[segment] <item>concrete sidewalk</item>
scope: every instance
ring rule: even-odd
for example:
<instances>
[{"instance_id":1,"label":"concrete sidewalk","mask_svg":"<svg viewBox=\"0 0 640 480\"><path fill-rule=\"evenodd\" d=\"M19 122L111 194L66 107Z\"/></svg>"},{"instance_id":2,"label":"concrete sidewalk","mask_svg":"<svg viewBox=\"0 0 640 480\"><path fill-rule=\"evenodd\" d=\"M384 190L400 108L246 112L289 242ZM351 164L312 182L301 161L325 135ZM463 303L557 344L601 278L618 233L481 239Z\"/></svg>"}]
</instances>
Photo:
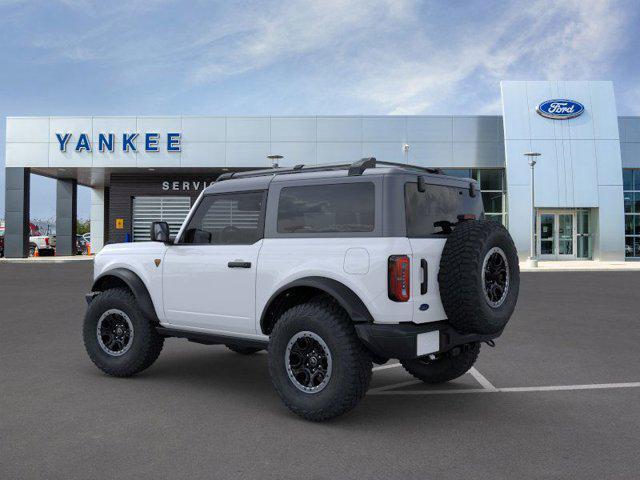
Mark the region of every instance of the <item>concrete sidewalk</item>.
<instances>
[{"instance_id":1,"label":"concrete sidewalk","mask_svg":"<svg viewBox=\"0 0 640 480\"><path fill-rule=\"evenodd\" d=\"M93 261L94 257L93 255L89 256L85 255L79 255L75 256L47 256L23 258L0 258L0 263L16 263L39 264L52 264L85 261Z\"/></svg>"},{"instance_id":2,"label":"concrete sidewalk","mask_svg":"<svg viewBox=\"0 0 640 480\"><path fill-rule=\"evenodd\" d=\"M543 272L566 271L640 271L640 261L614 262L592 261L539 261L537 269L529 266L527 261L520 262L520 270L523 272ZM0 258L0 263L53 264L88 261L92 261L95 256L78 255L76 256L58 256L30 258Z\"/></svg>"},{"instance_id":3,"label":"concrete sidewalk","mask_svg":"<svg viewBox=\"0 0 640 480\"><path fill-rule=\"evenodd\" d=\"M574 261L538 261L538 267L530 267L527 261L520 262L520 270L523 272L538 272L561 271L640 271L640 261L615 262L580 260Z\"/></svg>"}]
</instances>

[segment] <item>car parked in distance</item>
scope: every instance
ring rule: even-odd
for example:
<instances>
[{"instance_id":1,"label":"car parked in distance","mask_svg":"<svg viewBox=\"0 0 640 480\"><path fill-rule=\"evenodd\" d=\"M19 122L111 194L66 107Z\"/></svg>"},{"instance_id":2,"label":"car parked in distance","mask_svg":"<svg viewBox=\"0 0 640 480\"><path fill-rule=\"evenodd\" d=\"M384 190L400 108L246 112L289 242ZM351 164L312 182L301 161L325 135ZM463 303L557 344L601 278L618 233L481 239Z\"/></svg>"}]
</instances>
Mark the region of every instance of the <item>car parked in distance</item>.
<instances>
[{"instance_id":1,"label":"car parked in distance","mask_svg":"<svg viewBox=\"0 0 640 480\"><path fill-rule=\"evenodd\" d=\"M77 249L76 251L77 255L87 255L88 253L88 243L83 235L76 235L76 245Z\"/></svg>"},{"instance_id":2,"label":"car parked in distance","mask_svg":"<svg viewBox=\"0 0 640 480\"><path fill-rule=\"evenodd\" d=\"M48 233L42 234L39 227L32 223L30 223L29 252L30 257L34 255L37 249L39 255L44 256L53 256L55 252L56 241L55 236Z\"/></svg>"}]
</instances>

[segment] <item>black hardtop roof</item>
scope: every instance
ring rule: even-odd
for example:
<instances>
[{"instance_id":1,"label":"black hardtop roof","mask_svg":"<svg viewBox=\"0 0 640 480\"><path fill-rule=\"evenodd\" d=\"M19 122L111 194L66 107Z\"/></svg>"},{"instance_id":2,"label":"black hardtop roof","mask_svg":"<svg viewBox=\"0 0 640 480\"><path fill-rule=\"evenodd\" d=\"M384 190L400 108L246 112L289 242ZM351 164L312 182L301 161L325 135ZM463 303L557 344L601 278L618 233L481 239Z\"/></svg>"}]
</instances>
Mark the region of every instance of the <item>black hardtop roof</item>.
<instances>
[{"instance_id":1,"label":"black hardtop roof","mask_svg":"<svg viewBox=\"0 0 640 480\"><path fill-rule=\"evenodd\" d=\"M422 167L413 165L379 161L372 157L362 159L350 164L331 164L319 166L311 166L297 165L293 167L280 167L225 173L219 176L215 183L205 189L205 194L249 189L258 190L267 189L272 181L283 182L297 180L368 176L418 174L422 176L429 177L437 183L442 183L437 180L455 180L455 183L467 183L474 180L444 175L440 169Z\"/></svg>"}]
</instances>

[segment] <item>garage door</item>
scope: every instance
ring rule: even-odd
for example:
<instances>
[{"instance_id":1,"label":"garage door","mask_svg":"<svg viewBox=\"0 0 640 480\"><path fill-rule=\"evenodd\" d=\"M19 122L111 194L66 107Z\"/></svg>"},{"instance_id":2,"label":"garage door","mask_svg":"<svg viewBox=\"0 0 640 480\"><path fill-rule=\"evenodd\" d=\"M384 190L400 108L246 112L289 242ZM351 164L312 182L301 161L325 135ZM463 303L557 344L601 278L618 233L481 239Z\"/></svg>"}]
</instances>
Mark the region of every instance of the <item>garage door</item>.
<instances>
[{"instance_id":1,"label":"garage door","mask_svg":"<svg viewBox=\"0 0 640 480\"><path fill-rule=\"evenodd\" d=\"M191 203L190 197L169 196L166 197L154 196L149 197L133 197L133 241L150 241L150 229L152 221L165 221L169 224L171 235L177 235L180 228L190 209Z\"/></svg>"}]
</instances>

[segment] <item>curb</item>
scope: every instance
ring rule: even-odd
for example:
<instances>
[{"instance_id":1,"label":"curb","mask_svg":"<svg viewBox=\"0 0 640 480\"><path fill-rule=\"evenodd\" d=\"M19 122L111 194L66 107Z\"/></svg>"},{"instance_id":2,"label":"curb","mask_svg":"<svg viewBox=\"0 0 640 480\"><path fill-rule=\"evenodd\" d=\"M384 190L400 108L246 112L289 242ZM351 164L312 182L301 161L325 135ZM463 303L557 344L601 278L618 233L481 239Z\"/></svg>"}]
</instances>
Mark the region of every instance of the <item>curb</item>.
<instances>
[{"instance_id":1,"label":"curb","mask_svg":"<svg viewBox=\"0 0 640 480\"><path fill-rule=\"evenodd\" d=\"M78 258L68 257L54 257L22 258L0 258L0 264L59 264L70 263L87 262L95 260L93 256L78 256Z\"/></svg>"}]
</instances>

